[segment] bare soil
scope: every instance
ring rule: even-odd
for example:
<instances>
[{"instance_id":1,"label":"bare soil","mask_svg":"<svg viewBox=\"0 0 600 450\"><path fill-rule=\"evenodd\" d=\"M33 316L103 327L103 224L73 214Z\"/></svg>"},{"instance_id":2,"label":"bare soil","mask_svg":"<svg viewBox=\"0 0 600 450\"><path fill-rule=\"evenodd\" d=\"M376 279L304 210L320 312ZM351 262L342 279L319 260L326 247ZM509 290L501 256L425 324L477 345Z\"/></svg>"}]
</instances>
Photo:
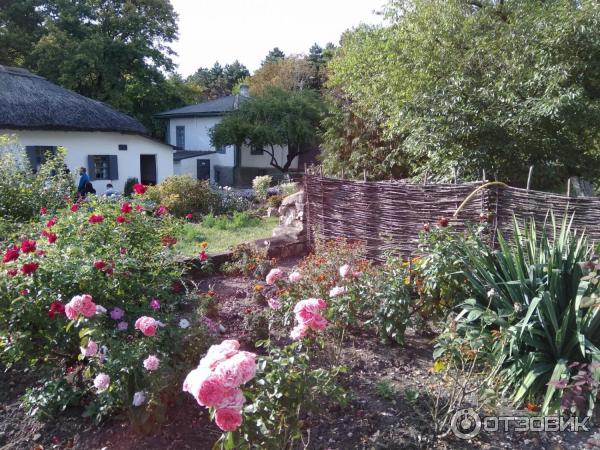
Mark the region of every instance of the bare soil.
<instances>
[{"instance_id":1,"label":"bare soil","mask_svg":"<svg viewBox=\"0 0 600 450\"><path fill-rule=\"evenodd\" d=\"M600 434L596 428L586 433L532 433L500 432L480 435L468 442L454 438L435 440L427 407L431 394L422 388L433 379L431 337L419 330L410 329L404 347L381 344L374 333L353 330L346 338L340 352L341 362L348 367L348 375L342 382L350 395L350 402L343 408L332 403L320 405L319 411L306 417L308 449L376 449L561 449L600 448ZM115 417L99 426L81 416L82 411L74 407L58 418L44 421L26 415L19 399L27 387L35 382L35 374L14 369L0 372L0 450L17 449L81 449L85 450L172 449L210 449L221 433L209 419L206 409L199 407L191 396L181 394L170 407L166 420L148 435L141 435L133 429L125 417ZM217 275L199 282L201 290L212 286L218 299L219 313L217 320L226 328L220 338L236 338L248 349L252 349L252 338L244 326L244 316L260 311L261 307L251 301L253 279ZM415 401L407 397L410 390L421 392ZM291 260L286 265L292 266L296 261Z\"/></svg>"}]
</instances>

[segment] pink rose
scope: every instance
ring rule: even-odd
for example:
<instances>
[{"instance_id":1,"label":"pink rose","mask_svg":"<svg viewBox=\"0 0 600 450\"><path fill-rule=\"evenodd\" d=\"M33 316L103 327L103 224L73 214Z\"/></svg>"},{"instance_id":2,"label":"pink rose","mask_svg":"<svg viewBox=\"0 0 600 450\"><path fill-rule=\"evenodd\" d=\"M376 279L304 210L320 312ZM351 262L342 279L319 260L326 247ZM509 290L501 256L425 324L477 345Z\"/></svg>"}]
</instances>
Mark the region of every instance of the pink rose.
<instances>
[{"instance_id":1,"label":"pink rose","mask_svg":"<svg viewBox=\"0 0 600 450\"><path fill-rule=\"evenodd\" d=\"M156 334L156 330L158 325L155 319L147 316L142 316L136 320L135 325L135 329L139 330L146 336L153 336Z\"/></svg>"},{"instance_id":2,"label":"pink rose","mask_svg":"<svg viewBox=\"0 0 600 450\"><path fill-rule=\"evenodd\" d=\"M85 294L81 297L83 297L83 303L80 311L82 315L88 318L94 316L96 313L96 305L93 301L91 295Z\"/></svg>"},{"instance_id":3,"label":"pink rose","mask_svg":"<svg viewBox=\"0 0 600 450\"><path fill-rule=\"evenodd\" d=\"M234 395L235 388L228 387L223 384L223 380L218 376L216 374L212 373L201 383L196 400L201 406L213 407L221 403L226 398Z\"/></svg>"},{"instance_id":4,"label":"pink rose","mask_svg":"<svg viewBox=\"0 0 600 450\"><path fill-rule=\"evenodd\" d=\"M350 272L350 267L347 263L339 268L339 273L342 278L345 278Z\"/></svg>"},{"instance_id":5,"label":"pink rose","mask_svg":"<svg viewBox=\"0 0 600 450\"><path fill-rule=\"evenodd\" d=\"M217 410L215 414L215 421L218 427L222 430L227 432L236 430L241 424L242 418L240 410L231 408L223 408Z\"/></svg>"},{"instance_id":6,"label":"pink rose","mask_svg":"<svg viewBox=\"0 0 600 450\"><path fill-rule=\"evenodd\" d=\"M214 373L225 387L236 388L253 378L256 372L256 355L249 352L241 351L220 363L214 368Z\"/></svg>"},{"instance_id":7,"label":"pink rose","mask_svg":"<svg viewBox=\"0 0 600 450\"><path fill-rule=\"evenodd\" d=\"M96 305L93 301L92 297L88 294L84 294L80 296L74 296L70 302L65 305L65 313L67 317L71 320L76 319L80 314L87 318L91 317L96 314Z\"/></svg>"},{"instance_id":8,"label":"pink rose","mask_svg":"<svg viewBox=\"0 0 600 450\"><path fill-rule=\"evenodd\" d=\"M281 308L281 304L280 301L274 298L270 298L267 302L269 307L274 310L277 310Z\"/></svg>"},{"instance_id":9,"label":"pink rose","mask_svg":"<svg viewBox=\"0 0 600 450\"><path fill-rule=\"evenodd\" d=\"M236 340L225 340L220 344L216 345L212 345L209 349L205 357L201 359L199 367L204 367L208 368L212 370L221 362L232 356L237 353L240 343Z\"/></svg>"},{"instance_id":10,"label":"pink rose","mask_svg":"<svg viewBox=\"0 0 600 450\"><path fill-rule=\"evenodd\" d=\"M154 371L158 369L160 364L160 360L154 355L150 355L143 361L143 365L146 370L150 371Z\"/></svg>"},{"instance_id":11,"label":"pink rose","mask_svg":"<svg viewBox=\"0 0 600 450\"><path fill-rule=\"evenodd\" d=\"M206 368L201 368L199 367L189 372L184 381L182 390L189 393L199 402L198 398L199 396L200 388L205 379L211 374L210 370Z\"/></svg>"},{"instance_id":12,"label":"pink rose","mask_svg":"<svg viewBox=\"0 0 600 450\"><path fill-rule=\"evenodd\" d=\"M330 290L329 295L332 298L343 294L346 292L346 288L345 287L341 287L337 286Z\"/></svg>"},{"instance_id":13,"label":"pink rose","mask_svg":"<svg viewBox=\"0 0 600 450\"><path fill-rule=\"evenodd\" d=\"M293 271L289 276L289 280L291 283L295 283L299 282L302 278L302 276L301 272L297 271Z\"/></svg>"},{"instance_id":14,"label":"pink rose","mask_svg":"<svg viewBox=\"0 0 600 450\"><path fill-rule=\"evenodd\" d=\"M284 272L281 269L277 268L273 268L266 277L266 284L270 285L274 285L273 284L284 276Z\"/></svg>"},{"instance_id":15,"label":"pink rose","mask_svg":"<svg viewBox=\"0 0 600 450\"><path fill-rule=\"evenodd\" d=\"M305 324L297 324L293 329L290 334L290 336L293 340L297 340L303 338L306 334L308 330L309 329L303 325Z\"/></svg>"},{"instance_id":16,"label":"pink rose","mask_svg":"<svg viewBox=\"0 0 600 450\"><path fill-rule=\"evenodd\" d=\"M98 351L98 346L96 342L92 340L89 340L86 347L80 347L81 352L84 357L90 357L96 355Z\"/></svg>"},{"instance_id":17,"label":"pink rose","mask_svg":"<svg viewBox=\"0 0 600 450\"><path fill-rule=\"evenodd\" d=\"M100 373L95 377L94 382L93 381L95 387L99 393L105 391L108 387L110 383L110 376L106 374L102 373Z\"/></svg>"},{"instance_id":18,"label":"pink rose","mask_svg":"<svg viewBox=\"0 0 600 450\"><path fill-rule=\"evenodd\" d=\"M245 398L243 392L239 389L235 389L230 396L224 398L216 407L217 409L226 408L230 408L240 410L245 402Z\"/></svg>"}]
</instances>

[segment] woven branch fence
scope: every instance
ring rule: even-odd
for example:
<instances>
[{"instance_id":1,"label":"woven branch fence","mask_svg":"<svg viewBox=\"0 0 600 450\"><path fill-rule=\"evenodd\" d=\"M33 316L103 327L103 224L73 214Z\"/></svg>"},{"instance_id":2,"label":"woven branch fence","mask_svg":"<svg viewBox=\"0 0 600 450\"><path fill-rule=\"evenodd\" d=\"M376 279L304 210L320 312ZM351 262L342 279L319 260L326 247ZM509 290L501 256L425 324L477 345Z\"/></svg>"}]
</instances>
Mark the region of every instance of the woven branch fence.
<instances>
[{"instance_id":1,"label":"woven branch fence","mask_svg":"<svg viewBox=\"0 0 600 450\"><path fill-rule=\"evenodd\" d=\"M489 213L493 220L491 237L499 229L506 238L512 235L513 215L522 223L532 217L540 224L544 223L549 210L553 211L558 223L567 213L569 218L574 214L573 229L584 230L592 241L600 241L600 198L583 197L569 197L537 191L508 187L494 187L482 189L464 206L456 217L452 217L465 198L484 182L452 184L411 184L397 181L363 182L330 178L308 173L303 180L306 199L306 214L309 245L317 236L327 239L341 238L364 242L368 258L382 260L386 252L390 251L407 257L416 252L419 234L425 222L434 226L439 217L447 217L455 230L461 231L466 229L467 224L479 223L480 213Z\"/></svg>"}]
</instances>

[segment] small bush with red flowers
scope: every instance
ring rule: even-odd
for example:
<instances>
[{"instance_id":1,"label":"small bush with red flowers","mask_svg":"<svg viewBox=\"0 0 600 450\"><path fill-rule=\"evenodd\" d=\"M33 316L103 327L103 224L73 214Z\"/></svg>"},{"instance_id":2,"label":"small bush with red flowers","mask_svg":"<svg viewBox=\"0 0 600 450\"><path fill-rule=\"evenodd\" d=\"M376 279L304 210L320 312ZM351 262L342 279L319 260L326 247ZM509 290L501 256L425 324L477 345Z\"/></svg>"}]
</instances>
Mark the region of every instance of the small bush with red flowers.
<instances>
[{"instance_id":1,"label":"small bush with red flowers","mask_svg":"<svg viewBox=\"0 0 600 450\"><path fill-rule=\"evenodd\" d=\"M99 418L118 409L129 408L131 417L141 425L150 423L164 411L159 407L172 384L167 381L175 375L188 354L195 354L205 346L202 326L181 317L180 305L187 300L179 291L182 269L174 260L172 246L180 224L163 205L151 206L144 194L146 187L138 184L134 186L134 200L120 203L112 200L92 201L69 205L62 209L48 208L39 218L38 234L4 246L0 268L0 358L5 364L26 363L43 370L45 376L41 383L28 391L25 402L33 413L53 415L75 401L85 404L87 415Z\"/></svg>"}]
</instances>

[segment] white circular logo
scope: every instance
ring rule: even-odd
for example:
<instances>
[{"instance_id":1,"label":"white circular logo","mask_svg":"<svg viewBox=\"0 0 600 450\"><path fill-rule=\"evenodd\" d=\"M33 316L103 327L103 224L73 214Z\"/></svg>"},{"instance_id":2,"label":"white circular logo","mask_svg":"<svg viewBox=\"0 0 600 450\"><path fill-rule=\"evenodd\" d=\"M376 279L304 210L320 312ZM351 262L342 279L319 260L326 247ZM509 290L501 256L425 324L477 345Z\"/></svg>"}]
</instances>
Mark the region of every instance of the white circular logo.
<instances>
[{"instance_id":1,"label":"white circular logo","mask_svg":"<svg viewBox=\"0 0 600 450\"><path fill-rule=\"evenodd\" d=\"M481 429L481 420L479 415L473 409L469 408L470 409L462 409L456 412L452 418L451 423L451 430L457 438L468 440L478 435Z\"/></svg>"}]
</instances>

